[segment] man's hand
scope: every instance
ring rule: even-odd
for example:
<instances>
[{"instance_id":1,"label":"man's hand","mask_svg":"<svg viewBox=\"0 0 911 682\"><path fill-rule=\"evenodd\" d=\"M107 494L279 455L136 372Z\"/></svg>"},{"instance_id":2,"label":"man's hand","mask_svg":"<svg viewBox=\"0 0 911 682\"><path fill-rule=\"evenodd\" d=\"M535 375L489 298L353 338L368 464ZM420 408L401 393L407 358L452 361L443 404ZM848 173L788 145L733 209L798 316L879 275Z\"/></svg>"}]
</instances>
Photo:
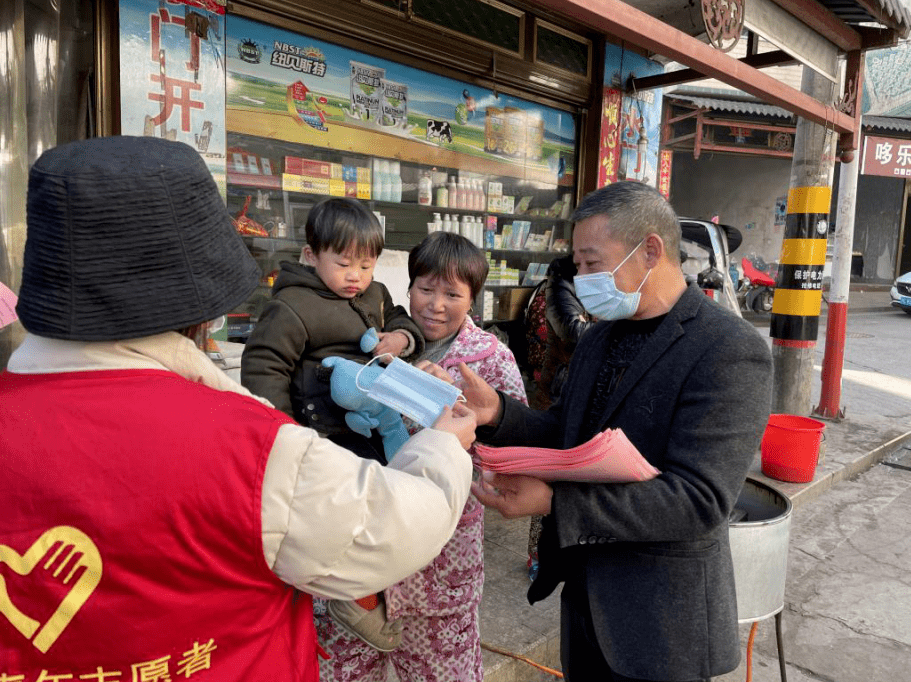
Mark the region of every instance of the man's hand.
<instances>
[{"instance_id":1,"label":"man's hand","mask_svg":"<svg viewBox=\"0 0 911 682\"><path fill-rule=\"evenodd\" d=\"M406 333L402 331L397 330L392 332L379 332L377 335L379 339L378 343L372 351L373 356L377 356L385 354L390 354L398 358L404 350L408 347L410 340Z\"/></svg>"},{"instance_id":2,"label":"man's hand","mask_svg":"<svg viewBox=\"0 0 911 682\"><path fill-rule=\"evenodd\" d=\"M502 403L499 393L464 363L458 363L462 378L460 387L466 400L466 405L475 412L478 426L495 424L500 420L502 412Z\"/></svg>"},{"instance_id":3,"label":"man's hand","mask_svg":"<svg viewBox=\"0 0 911 682\"><path fill-rule=\"evenodd\" d=\"M462 380L458 385L466 400L465 405L475 413L478 427L498 422L502 412L502 404L499 394L476 373L471 370L463 361L458 366L462 376ZM417 362L414 366L450 384L455 383L450 375L441 367L428 361L424 360Z\"/></svg>"},{"instance_id":4,"label":"man's hand","mask_svg":"<svg viewBox=\"0 0 911 682\"><path fill-rule=\"evenodd\" d=\"M553 489L546 483L530 476L499 474L485 470L479 479L472 483L472 492L479 501L486 506L497 509L504 517L509 519L535 515L548 515L551 511Z\"/></svg>"},{"instance_id":5,"label":"man's hand","mask_svg":"<svg viewBox=\"0 0 911 682\"><path fill-rule=\"evenodd\" d=\"M433 429L451 433L457 437L462 447L467 451L475 440L476 419L473 412L462 404L457 402L453 408L445 407L443 412L433 425Z\"/></svg>"}]
</instances>

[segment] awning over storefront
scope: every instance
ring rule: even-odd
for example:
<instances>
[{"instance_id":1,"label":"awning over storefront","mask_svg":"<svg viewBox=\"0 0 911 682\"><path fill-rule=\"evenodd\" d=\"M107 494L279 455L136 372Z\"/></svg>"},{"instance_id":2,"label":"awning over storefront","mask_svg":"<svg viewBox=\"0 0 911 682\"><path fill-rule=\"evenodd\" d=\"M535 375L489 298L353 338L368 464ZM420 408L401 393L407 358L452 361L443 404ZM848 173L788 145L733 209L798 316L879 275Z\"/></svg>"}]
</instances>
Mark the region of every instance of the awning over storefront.
<instances>
[{"instance_id":1,"label":"awning over storefront","mask_svg":"<svg viewBox=\"0 0 911 682\"><path fill-rule=\"evenodd\" d=\"M665 93L668 98L690 103L700 108L716 111L732 112L740 114L776 117L790 119L793 115L783 108L754 101L742 101L672 93Z\"/></svg>"},{"instance_id":2,"label":"awning over storefront","mask_svg":"<svg viewBox=\"0 0 911 682\"><path fill-rule=\"evenodd\" d=\"M866 49L891 45L911 32L911 9L901 0L774 0L774 4L798 20L779 44L781 48L777 53L753 54L738 60L702 41L710 33L699 5L678 0L634 0L628 3L617 0L542 0L540 4L621 41L680 63L702 76L712 77L746 92L767 103L839 132L842 150L855 150L858 142L860 105L861 53ZM815 39L821 36L834 45L840 54L848 55L845 93L840 107L818 100L764 73L757 67L797 60L810 63L788 46L808 37ZM637 89L693 80L693 73L680 72L650 79L654 83L636 82ZM744 3L732 0L729 9L735 15L744 11ZM879 23L879 28L870 28L868 22Z\"/></svg>"},{"instance_id":3,"label":"awning over storefront","mask_svg":"<svg viewBox=\"0 0 911 682\"><path fill-rule=\"evenodd\" d=\"M863 118L863 127L869 129L876 129L911 133L911 119L881 116L873 116L865 115Z\"/></svg>"}]
</instances>

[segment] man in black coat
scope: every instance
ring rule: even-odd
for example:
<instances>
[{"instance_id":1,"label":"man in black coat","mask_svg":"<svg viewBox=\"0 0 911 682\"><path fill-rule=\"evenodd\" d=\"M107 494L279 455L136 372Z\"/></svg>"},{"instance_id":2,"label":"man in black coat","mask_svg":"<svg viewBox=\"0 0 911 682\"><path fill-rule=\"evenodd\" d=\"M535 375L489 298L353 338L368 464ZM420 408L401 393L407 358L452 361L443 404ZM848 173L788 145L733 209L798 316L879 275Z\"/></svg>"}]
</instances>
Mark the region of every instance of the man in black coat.
<instances>
[{"instance_id":1,"label":"man in black coat","mask_svg":"<svg viewBox=\"0 0 911 682\"><path fill-rule=\"evenodd\" d=\"M701 680L736 669L740 656L734 576L728 536L729 519L767 423L771 401L771 359L767 344L750 324L718 306L693 285L687 286L679 262L680 228L672 208L655 189L635 182L620 182L586 195L574 214L574 260L580 273L575 280L577 294L590 314L601 321L585 333L574 353L561 399L547 411L532 410L496 392L465 367L463 391L478 415L479 438L491 444L570 448L586 442L606 428L621 429L643 456L662 473L650 481L623 484L558 482L551 485L526 476L486 475L473 489L480 500L510 518L545 513L540 547L540 571L527 596L531 602L546 598L562 581L561 660L567 680Z\"/></svg>"}]
</instances>

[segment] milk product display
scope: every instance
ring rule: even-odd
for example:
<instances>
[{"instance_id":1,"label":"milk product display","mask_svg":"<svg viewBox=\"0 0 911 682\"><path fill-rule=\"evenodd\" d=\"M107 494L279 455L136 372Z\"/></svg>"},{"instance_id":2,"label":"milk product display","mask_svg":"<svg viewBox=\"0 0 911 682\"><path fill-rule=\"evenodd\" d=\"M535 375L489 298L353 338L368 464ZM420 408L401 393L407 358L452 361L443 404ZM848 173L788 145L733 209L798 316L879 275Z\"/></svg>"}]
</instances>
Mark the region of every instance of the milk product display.
<instances>
[{"instance_id":1,"label":"milk product display","mask_svg":"<svg viewBox=\"0 0 911 682\"><path fill-rule=\"evenodd\" d=\"M448 201L449 207L456 208L460 208L460 194L457 182L455 176L450 176L447 188L448 192Z\"/></svg>"},{"instance_id":2,"label":"milk product display","mask_svg":"<svg viewBox=\"0 0 911 682\"><path fill-rule=\"evenodd\" d=\"M449 208L449 196L447 187L445 183L442 183L436 188L435 205L444 208Z\"/></svg>"},{"instance_id":3,"label":"milk product display","mask_svg":"<svg viewBox=\"0 0 911 682\"><path fill-rule=\"evenodd\" d=\"M472 220L472 216L466 215L461 217L461 221L459 229L459 234L462 236L470 239Z\"/></svg>"},{"instance_id":4,"label":"milk product display","mask_svg":"<svg viewBox=\"0 0 911 682\"><path fill-rule=\"evenodd\" d=\"M389 161L381 160L379 164L379 187L378 192L375 198L381 201L391 201L391 190L390 167Z\"/></svg>"},{"instance_id":5,"label":"milk product display","mask_svg":"<svg viewBox=\"0 0 911 682\"><path fill-rule=\"evenodd\" d=\"M389 193L387 201L396 202L401 202L402 196L402 183L400 166L400 162L394 161L389 163Z\"/></svg>"},{"instance_id":6,"label":"milk product display","mask_svg":"<svg viewBox=\"0 0 911 682\"><path fill-rule=\"evenodd\" d=\"M421 205L430 205L432 200L432 180L429 172L426 171L421 174L418 185L418 203Z\"/></svg>"},{"instance_id":7,"label":"milk product display","mask_svg":"<svg viewBox=\"0 0 911 682\"><path fill-rule=\"evenodd\" d=\"M385 69L349 60L350 74L350 107L352 112L360 118L365 119L378 119L381 113L382 81L385 76Z\"/></svg>"}]
</instances>

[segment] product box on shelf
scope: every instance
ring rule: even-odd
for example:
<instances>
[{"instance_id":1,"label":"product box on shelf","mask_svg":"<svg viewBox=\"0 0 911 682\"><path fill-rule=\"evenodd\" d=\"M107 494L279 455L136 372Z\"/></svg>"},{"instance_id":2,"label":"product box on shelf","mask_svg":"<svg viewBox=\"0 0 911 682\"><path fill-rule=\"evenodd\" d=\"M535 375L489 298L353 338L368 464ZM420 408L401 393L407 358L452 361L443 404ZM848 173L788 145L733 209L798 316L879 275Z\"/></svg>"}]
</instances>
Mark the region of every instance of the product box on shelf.
<instances>
[{"instance_id":1,"label":"product box on shelf","mask_svg":"<svg viewBox=\"0 0 911 682\"><path fill-rule=\"evenodd\" d=\"M307 177L285 173L282 177L282 190L287 191L319 194L330 195L330 184L331 180L327 178L321 178Z\"/></svg>"},{"instance_id":2,"label":"product box on shelf","mask_svg":"<svg viewBox=\"0 0 911 682\"><path fill-rule=\"evenodd\" d=\"M493 318L494 308L494 295L492 291L483 291L483 319L488 320Z\"/></svg>"},{"instance_id":3,"label":"product box on shelf","mask_svg":"<svg viewBox=\"0 0 911 682\"><path fill-rule=\"evenodd\" d=\"M549 265L550 264L533 262L534 263L530 263L521 282L521 286L533 286L541 282L546 276L546 272Z\"/></svg>"},{"instance_id":4,"label":"product box on shelf","mask_svg":"<svg viewBox=\"0 0 911 682\"><path fill-rule=\"evenodd\" d=\"M341 166L338 164L333 164L329 162L311 160L298 157L285 156L285 173L302 176L314 177L330 179L335 176L332 169L332 165Z\"/></svg>"},{"instance_id":5,"label":"product box on shelf","mask_svg":"<svg viewBox=\"0 0 911 682\"><path fill-rule=\"evenodd\" d=\"M501 241L500 248L505 249L514 249L514 225L511 223L503 226L503 229L501 235Z\"/></svg>"},{"instance_id":6,"label":"product box on shelf","mask_svg":"<svg viewBox=\"0 0 911 682\"><path fill-rule=\"evenodd\" d=\"M330 196L334 196L339 197L346 196L346 192L345 188L346 184L344 180L338 179L331 179L329 182L329 192Z\"/></svg>"},{"instance_id":7,"label":"product box on shelf","mask_svg":"<svg viewBox=\"0 0 911 682\"><path fill-rule=\"evenodd\" d=\"M502 183L490 181L492 182L488 182L487 205L487 210L490 212L501 212L502 208Z\"/></svg>"},{"instance_id":8,"label":"product box on shelf","mask_svg":"<svg viewBox=\"0 0 911 682\"><path fill-rule=\"evenodd\" d=\"M518 319L527 305L533 291L535 287L515 287L501 293L498 306L498 319L509 320Z\"/></svg>"},{"instance_id":9,"label":"product box on shelf","mask_svg":"<svg viewBox=\"0 0 911 682\"><path fill-rule=\"evenodd\" d=\"M523 249L527 248L526 243L531 227L530 221L514 221L513 225L514 237L514 249Z\"/></svg>"}]
</instances>

